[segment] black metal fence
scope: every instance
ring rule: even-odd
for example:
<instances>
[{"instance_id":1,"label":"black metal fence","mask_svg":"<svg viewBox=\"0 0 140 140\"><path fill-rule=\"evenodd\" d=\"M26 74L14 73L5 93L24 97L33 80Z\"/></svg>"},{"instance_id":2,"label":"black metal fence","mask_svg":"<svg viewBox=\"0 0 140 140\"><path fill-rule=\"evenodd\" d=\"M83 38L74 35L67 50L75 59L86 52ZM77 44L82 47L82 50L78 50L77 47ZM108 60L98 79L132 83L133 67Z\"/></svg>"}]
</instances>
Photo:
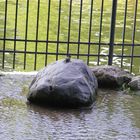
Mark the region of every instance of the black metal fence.
<instances>
[{"instance_id":1,"label":"black metal fence","mask_svg":"<svg viewBox=\"0 0 140 140\"><path fill-rule=\"evenodd\" d=\"M53 61L60 59L69 55L74 58L82 59L89 65L100 65L105 64L112 65L118 65L132 72L139 73L140 61L140 23L139 25L140 17L140 11L138 3L138 0L131 1L125 0L101 0L99 1L95 0L91 0L87 2L86 0L71 0L67 1L63 0L39 0L32 3L32 1L28 0L23 1L19 0L7 0L0 2L0 11L1 15L0 22L0 51L1 69L7 69L5 70L14 69L19 70L23 69L28 71L29 70L37 70L42 67Z\"/></svg>"}]
</instances>

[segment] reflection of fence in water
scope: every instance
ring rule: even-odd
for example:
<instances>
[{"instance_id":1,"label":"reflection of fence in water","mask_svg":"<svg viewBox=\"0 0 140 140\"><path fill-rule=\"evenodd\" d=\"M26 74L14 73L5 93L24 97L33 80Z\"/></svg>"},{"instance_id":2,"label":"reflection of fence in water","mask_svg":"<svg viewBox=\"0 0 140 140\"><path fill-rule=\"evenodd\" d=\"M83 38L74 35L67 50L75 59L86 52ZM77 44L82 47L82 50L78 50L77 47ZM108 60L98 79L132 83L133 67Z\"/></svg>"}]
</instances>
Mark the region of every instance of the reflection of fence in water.
<instances>
[{"instance_id":1,"label":"reflection of fence in water","mask_svg":"<svg viewBox=\"0 0 140 140\"><path fill-rule=\"evenodd\" d=\"M67 1L58 0L60 1L51 0L47 0L34 2L28 0L24 2L17 0L16 1L10 0L6 0L0 3L2 21L0 18L0 26L1 30L0 35L0 43L1 47L0 50L1 68L10 67L17 70L21 70L23 65L23 68L27 70L38 69L46 65L52 61L57 60L64 57L69 54L74 58L78 58L82 59L90 65L112 64L118 65L127 69L134 72L139 72L139 64L140 56L138 52L140 46L138 36L139 24L135 24L140 21L137 18L139 13L138 4L138 0L135 0L133 3L127 0L122 1L118 0L113 0L112 5L110 0L107 1L103 0L99 1L95 0L87 1L84 0L74 1L71 0ZM136 66L134 70L132 66ZM130 8L133 7L133 10Z\"/></svg>"}]
</instances>

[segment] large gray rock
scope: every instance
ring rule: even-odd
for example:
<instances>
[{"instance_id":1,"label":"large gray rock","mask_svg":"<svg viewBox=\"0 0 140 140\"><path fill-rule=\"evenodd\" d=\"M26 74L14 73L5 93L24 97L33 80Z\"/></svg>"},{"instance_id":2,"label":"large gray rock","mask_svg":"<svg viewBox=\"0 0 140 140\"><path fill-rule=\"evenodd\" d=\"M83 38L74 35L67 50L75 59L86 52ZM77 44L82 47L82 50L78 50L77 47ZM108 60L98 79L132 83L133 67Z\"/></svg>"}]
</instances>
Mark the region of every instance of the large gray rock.
<instances>
[{"instance_id":1,"label":"large gray rock","mask_svg":"<svg viewBox=\"0 0 140 140\"><path fill-rule=\"evenodd\" d=\"M96 66L90 69L92 70L92 71L95 75L98 81L98 83L99 87L103 87L116 88L121 86L125 83L129 83L131 81L132 77L133 76L129 73L116 66Z\"/></svg>"},{"instance_id":2,"label":"large gray rock","mask_svg":"<svg viewBox=\"0 0 140 140\"><path fill-rule=\"evenodd\" d=\"M35 78L32 82L29 88L29 93L27 99L31 102L37 103L40 104L46 104L58 106L67 107L77 107L88 106L92 104L95 101L97 89L98 87L96 78L88 67L88 66L83 63L83 61L79 60L71 60L67 59L65 60L61 60L51 64L43 69L39 71Z\"/></svg>"},{"instance_id":3,"label":"large gray rock","mask_svg":"<svg viewBox=\"0 0 140 140\"><path fill-rule=\"evenodd\" d=\"M132 79L128 84L129 87L133 90L140 90L140 76L135 76L137 77L133 77Z\"/></svg>"}]
</instances>

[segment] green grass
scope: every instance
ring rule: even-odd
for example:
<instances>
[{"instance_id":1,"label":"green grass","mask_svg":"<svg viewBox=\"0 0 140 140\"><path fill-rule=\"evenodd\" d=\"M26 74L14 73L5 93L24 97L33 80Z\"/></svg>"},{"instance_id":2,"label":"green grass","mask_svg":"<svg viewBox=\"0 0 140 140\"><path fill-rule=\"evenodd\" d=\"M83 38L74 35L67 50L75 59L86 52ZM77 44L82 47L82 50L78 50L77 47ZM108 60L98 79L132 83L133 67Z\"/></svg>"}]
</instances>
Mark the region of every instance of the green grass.
<instances>
[{"instance_id":1,"label":"green grass","mask_svg":"<svg viewBox=\"0 0 140 140\"><path fill-rule=\"evenodd\" d=\"M32 40L36 40L36 32L38 32L38 40L46 40L48 15L48 0L40 0L40 4L39 25L38 31L36 30L37 22L37 11L38 1L33 0L29 0L29 11L28 30L27 39ZM51 0L50 7L50 16L49 37L48 41L57 41L58 25L58 18L59 4L59 0ZM62 0L61 7L60 31L59 38L60 41L68 41L69 9L70 0ZM91 4L90 0L83 0L82 20L81 25L81 31L80 42L88 42L89 33L90 15ZM80 11L80 0L77 0L72 3L70 39L71 42L77 42L78 40L79 23ZM104 3L103 21L102 26L101 42L105 43L109 42L110 27L112 0L105 0ZM17 29L17 34L16 38L25 39L26 21L26 16L27 0L19 0L18 8ZM94 0L93 7L93 15L91 35L91 42L99 42L100 19L101 1L97 0ZM124 8L125 0L118 0L118 5L116 22L116 26L115 43L122 43L122 37L124 18ZM7 38L14 38L15 32L14 33L15 25L15 18L16 0L8 0L7 26L7 30L6 35ZM132 43L133 20L134 12L135 0L128 0L128 11L126 24L126 28L125 43ZM46 54L37 54L37 70L45 66L45 60L48 64L56 60L56 56L52 55L48 55L46 60ZM0 14L1 12L0 21L0 37L3 38L4 19L5 1L1 1L0 4ZM35 55L33 54L26 54L26 71L31 71L34 69ZM22 71L24 62L24 54L20 54L16 53L16 62L15 69L18 71ZM7 53L5 59L5 67L8 69L13 67L13 63L14 55L11 53ZM138 17L136 27L135 43L140 43L140 19ZM25 42L16 41L16 50L21 51L25 51ZM36 43L32 42L27 42L27 51L31 52L35 52ZM46 52L46 43L37 43L37 52ZM57 44L48 43L48 53L56 53ZM139 73L139 64L140 58L134 58L134 66L133 70L135 73ZM80 54L87 54L89 45L84 45L80 44ZM78 45L74 45L70 44L69 49L69 53L72 53L76 54L78 50ZM59 53L67 53L67 44L59 44ZM90 45L90 54L98 54L98 45ZM14 50L14 42L10 41L6 41L6 50ZM122 46L114 46L114 54L121 54ZM89 57L90 65L97 65L97 57ZM101 54L108 54L108 46L101 45ZM124 51L125 55L131 55L131 46L125 46ZM129 69L130 59L124 59L124 69ZM100 64L107 64L107 58L103 57L100 57ZM115 58L113 63L120 66L120 58ZM135 55L139 55L140 50L139 47L135 47L134 51ZM3 41L0 41L0 49L3 50ZM88 57L84 56L79 58L82 59L86 62ZM140 16L140 7L138 4L138 12L137 17ZM61 59L65 57L60 55L57 58ZM1 62L3 56L1 52L0 57ZM77 58L74 55L73 58Z\"/></svg>"}]
</instances>

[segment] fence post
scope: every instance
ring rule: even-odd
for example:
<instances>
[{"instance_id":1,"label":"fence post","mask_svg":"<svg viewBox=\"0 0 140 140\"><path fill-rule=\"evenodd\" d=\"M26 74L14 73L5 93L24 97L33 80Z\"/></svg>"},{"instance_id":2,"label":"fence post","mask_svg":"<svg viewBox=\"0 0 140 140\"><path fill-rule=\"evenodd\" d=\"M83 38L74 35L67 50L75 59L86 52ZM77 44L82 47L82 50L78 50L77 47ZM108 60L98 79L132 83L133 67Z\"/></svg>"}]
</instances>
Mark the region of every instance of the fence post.
<instances>
[{"instance_id":1,"label":"fence post","mask_svg":"<svg viewBox=\"0 0 140 140\"><path fill-rule=\"evenodd\" d=\"M116 16L117 4L117 0L113 0L112 3L112 9L111 22L110 31L110 35L109 50L109 54L108 58L109 56L108 61L108 65L112 65L113 57L113 52L114 44L115 30Z\"/></svg>"}]
</instances>

